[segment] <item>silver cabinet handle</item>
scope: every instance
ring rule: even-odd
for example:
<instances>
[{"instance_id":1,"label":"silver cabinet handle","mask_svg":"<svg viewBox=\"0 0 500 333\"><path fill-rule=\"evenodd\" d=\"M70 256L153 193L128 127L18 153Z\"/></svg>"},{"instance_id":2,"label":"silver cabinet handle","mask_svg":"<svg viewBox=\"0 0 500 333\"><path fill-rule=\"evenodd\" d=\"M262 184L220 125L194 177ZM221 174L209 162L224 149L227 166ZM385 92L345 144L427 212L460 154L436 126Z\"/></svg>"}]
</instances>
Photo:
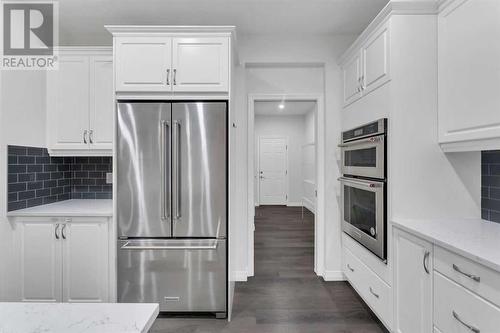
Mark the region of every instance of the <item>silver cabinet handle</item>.
<instances>
[{"instance_id":1,"label":"silver cabinet handle","mask_svg":"<svg viewBox=\"0 0 500 333\"><path fill-rule=\"evenodd\" d=\"M83 136L83 140L84 144L87 144L87 130L84 130Z\"/></svg>"},{"instance_id":2,"label":"silver cabinet handle","mask_svg":"<svg viewBox=\"0 0 500 333\"><path fill-rule=\"evenodd\" d=\"M428 263L428 259L430 255L430 252L429 251L425 251L425 253L423 259L423 265L424 269L427 274L430 274L430 272L427 265Z\"/></svg>"},{"instance_id":3,"label":"silver cabinet handle","mask_svg":"<svg viewBox=\"0 0 500 333\"><path fill-rule=\"evenodd\" d=\"M89 140L90 144L93 144L93 130L90 130L89 133Z\"/></svg>"},{"instance_id":4,"label":"silver cabinet handle","mask_svg":"<svg viewBox=\"0 0 500 333\"><path fill-rule=\"evenodd\" d=\"M348 264L347 263L347 268L352 272L356 271Z\"/></svg>"},{"instance_id":5,"label":"silver cabinet handle","mask_svg":"<svg viewBox=\"0 0 500 333\"><path fill-rule=\"evenodd\" d=\"M480 282L480 277L478 276L467 273L461 270L457 265L453 264L452 266L454 270L463 275L477 282Z\"/></svg>"},{"instance_id":6,"label":"silver cabinet handle","mask_svg":"<svg viewBox=\"0 0 500 333\"><path fill-rule=\"evenodd\" d=\"M161 215L163 220L167 220L170 216L170 199L171 201L170 192L170 180L167 186L167 182L170 178L170 173L171 146L170 125L170 121L162 120L160 124L161 146L161 180L162 192L161 190L162 200ZM165 143L168 139L168 145Z\"/></svg>"},{"instance_id":7,"label":"silver cabinet handle","mask_svg":"<svg viewBox=\"0 0 500 333\"><path fill-rule=\"evenodd\" d=\"M170 78L169 80L170 74L170 69L167 69L166 74L166 85L170 85Z\"/></svg>"},{"instance_id":8,"label":"silver cabinet handle","mask_svg":"<svg viewBox=\"0 0 500 333\"><path fill-rule=\"evenodd\" d=\"M172 164L173 170L173 188L172 192L174 195L173 200L175 209L173 215L175 219L179 219L181 216L180 208L181 204L181 197L180 180L179 182L180 174L180 170L179 166L181 157L180 154L180 139L181 123L176 119L173 123L173 146L174 144L173 153L173 160Z\"/></svg>"},{"instance_id":9,"label":"silver cabinet handle","mask_svg":"<svg viewBox=\"0 0 500 333\"><path fill-rule=\"evenodd\" d=\"M476 333L480 333L480 330L477 328L469 324L465 323L455 311L452 311L452 314L455 319L460 323L467 328L472 332Z\"/></svg>"},{"instance_id":10,"label":"silver cabinet handle","mask_svg":"<svg viewBox=\"0 0 500 333\"><path fill-rule=\"evenodd\" d=\"M371 292L372 294L373 295L377 298L381 297L373 291L372 287L369 287L370 294Z\"/></svg>"},{"instance_id":11,"label":"silver cabinet handle","mask_svg":"<svg viewBox=\"0 0 500 333\"><path fill-rule=\"evenodd\" d=\"M362 91L366 89L365 84L364 75L362 75L361 78L361 83L360 81L361 87L361 89Z\"/></svg>"},{"instance_id":12,"label":"silver cabinet handle","mask_svg":"<svg viewBox=\"0 0 500 333\"><path fill-rule=\"evenodd\" d=\"M59 226L61 225L57 224L56 225L55 229L54 234L55 232L55 237L57 240L60 239L58 232Z\"/></svg>"},{"instance_id":13,"label":"silver cabinet handle","mask_svg":"<svg viewBox=\"0 0 500 333\"><path fill-rule=\"evenodd\" d=\"M176 79L176 75L177 71L176 69L173 69L173 85L177 85Z\"/></svg>"},{"instance_id":14,"label":"silver cabinet handle","mask_svg":"<svg viewBox=\"0 0 500 333\"><path fill-rule=\"evenodd\" d=\"M63 224L63 226L61 232L62 237L65 241L66 237L65 231L66 225L66 224Z\"/></svg>"},{"instance_id":15,"label":"silver cabinet handle","mask_svg":"<svg viewBox=\"0 0 500 333\"><path fill-rule=\"evenodd\" d=\"M218 245L218 241L214 241L212 245L170 245L131 245L129 241L122 246L121 245L121 249L134 250L216 250Z\"/></svg>"}]
</instances>

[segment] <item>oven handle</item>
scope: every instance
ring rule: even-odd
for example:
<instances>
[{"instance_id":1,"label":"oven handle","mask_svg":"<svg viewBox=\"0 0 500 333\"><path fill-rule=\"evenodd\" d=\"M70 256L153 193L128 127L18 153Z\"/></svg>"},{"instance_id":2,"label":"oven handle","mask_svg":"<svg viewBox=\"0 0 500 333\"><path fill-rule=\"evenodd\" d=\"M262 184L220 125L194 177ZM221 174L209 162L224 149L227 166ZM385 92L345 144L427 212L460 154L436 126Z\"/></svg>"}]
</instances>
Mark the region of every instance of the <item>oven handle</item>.
<instances>
[{"instance_id":1,"label":"oven handle","mask_svg":"<svg viewBox=\"0 0 500 333\"><path fill-rule=\"evenodd\" d=\"M338 147L342 147L340 148L346 147L353 146L365 143L374 143L383 142L385 134L384 136L383 134L381 135L370 137L363 139L350 141L346 143L339 144Z\"/></svg>"},{"instance_id":2,"label":"oven handle","mask_svg":"<svg viewBox=\"0 0 500 333\"><path fill-rule=\"evenodd\" d=\"M375 188L382 187L384 183L372 181L367 181L359 180L351 178L345 177L340 177L339 176L338 181L343 182L350 183L362 186L369 188Z\"/></svg>"}]
</instances>

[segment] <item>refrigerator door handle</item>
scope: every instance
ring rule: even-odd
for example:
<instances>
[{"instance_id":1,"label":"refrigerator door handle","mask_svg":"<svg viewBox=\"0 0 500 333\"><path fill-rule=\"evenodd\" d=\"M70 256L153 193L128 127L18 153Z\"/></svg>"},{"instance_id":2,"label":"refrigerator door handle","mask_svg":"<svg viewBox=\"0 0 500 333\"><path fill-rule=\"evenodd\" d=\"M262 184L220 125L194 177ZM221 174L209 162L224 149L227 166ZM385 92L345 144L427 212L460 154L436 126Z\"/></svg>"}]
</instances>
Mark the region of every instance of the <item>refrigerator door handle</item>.
<instances>
[{"instance_id":1,"label":"refrigerator door handle","mask_svg":"<svg viewBox=\"0 0 500 333\"><path fill-rule=\"evenodd\" d=\"M170 122L168 121L162 120L160 125L161 127L161 139L160 137L161 142L160 146L161 152L161 182L162 186L161 193L162 196L161 201L162 202L161 209L161 215L163 220L168 220L170 217L170 202L171 198L169 186L167 184L168 179L170 172L170 154L171 142L169 138L168 141L168 147L166 143L170 133Z\"/></svg>"},{"instance_id":2,"label":"refrigerator door handle","mask_svg":"<svg viewBox=\"0 0 500 333\"><path fill-rule=\"evenodd\" d=\"M181 191L179 182L180 176L180 170L179 166L180 162L180 138L181 124L179 120L174 120L173 123L174 126L173 131L173 145L175 146L174 150L172 168L173 166L173 188L172 193L174 197L174 207L175 209L173 213L175 219L177 220L181 218L181 207L180 209L181 201Z\"/></svg>"},{"instance_id":3,"label":"refrigerator door handle","mask_svg":"<svg viewBox=\"0 0 500 333\"><path fill-rule=\"evenodd\" d=\"M217 240L214 240L213 244L209 245L133 245L130 241L125 243L120 249L131 250L216 250L218 245Z\"/></svg>"}]
</instances>

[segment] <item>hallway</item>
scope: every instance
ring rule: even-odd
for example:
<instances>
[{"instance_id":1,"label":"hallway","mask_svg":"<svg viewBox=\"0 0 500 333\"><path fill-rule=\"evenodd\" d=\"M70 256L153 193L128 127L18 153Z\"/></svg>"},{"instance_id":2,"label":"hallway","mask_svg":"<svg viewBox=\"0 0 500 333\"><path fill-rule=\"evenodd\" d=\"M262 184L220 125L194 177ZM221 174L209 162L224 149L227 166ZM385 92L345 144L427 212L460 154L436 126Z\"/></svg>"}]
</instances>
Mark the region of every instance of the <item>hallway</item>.
<instances>
[{"instance_id":1,"label":"hallway","mask_svg":"<svg viewBox=\"0 0 500 333\"><path fill-rule=\"evenodd\" d=\"M314 222L313 215L306 211L302 221L300 207L264 206L256 209L255 227L255 275L245 283L237 283L235 293L232 322L228 323L222 320L204 319L184 319L158 318L151 332L175 332L179 333L190 332L239 332L246 333L289 332L372 333L385 331L372 313L346 282L325 282L313 272L314 252Z\"/></svg>"}]
</instances>

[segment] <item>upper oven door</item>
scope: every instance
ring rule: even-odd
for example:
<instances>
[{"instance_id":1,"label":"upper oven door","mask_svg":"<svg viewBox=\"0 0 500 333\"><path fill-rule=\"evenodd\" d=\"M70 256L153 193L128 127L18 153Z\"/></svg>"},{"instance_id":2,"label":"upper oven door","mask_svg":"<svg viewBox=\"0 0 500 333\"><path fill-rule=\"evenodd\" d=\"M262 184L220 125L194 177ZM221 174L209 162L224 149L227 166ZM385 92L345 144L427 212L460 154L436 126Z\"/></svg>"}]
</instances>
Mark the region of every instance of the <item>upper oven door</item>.
<instances>
[{"instance_id":1,"label":"upper oven door","mask_svg":"<svg viewBox=\"0 0 500 333\"><path fill-rule=\"evenodd\" d=\"M385 135L381 135L348 142L340 145L342 153L342 173L345 175L350 175L374 178L385 179Z\"/></svg>"},{"instance_id":2,"label":"upper oven door","mask_svg":"<svg viewBox=\"0 0 500 333\"><path fill-rule=\"evenodd\" d=\"M340 178L342 186L342 230L348 234L374 253L381 258L385 260L385 235L386 231L385 214L385 194L385 183L383 182L364 180L345 177Z\"/></svg>"}]
</instances>

